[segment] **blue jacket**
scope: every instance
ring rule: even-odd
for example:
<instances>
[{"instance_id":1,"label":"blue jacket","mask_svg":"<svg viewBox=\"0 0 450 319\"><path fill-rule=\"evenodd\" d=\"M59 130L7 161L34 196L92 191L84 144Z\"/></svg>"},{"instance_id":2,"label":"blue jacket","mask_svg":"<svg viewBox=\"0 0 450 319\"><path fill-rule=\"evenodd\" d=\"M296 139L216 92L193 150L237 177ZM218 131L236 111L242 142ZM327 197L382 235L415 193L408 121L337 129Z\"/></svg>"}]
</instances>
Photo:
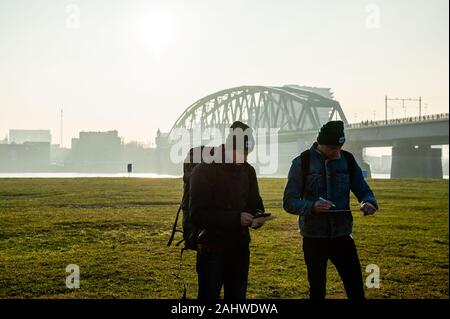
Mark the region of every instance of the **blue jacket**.
<instances>
[{"instance_id":1,"label":"blue jacket","mask_svg":"<svg viewBox=\"0 0 450 319\"><path fill-rule=\"evenodd\" d=\"M340 159L332 160L328 160L320 153L316 149L318 143L314 143L310 150L310 154L309 173L306 177L306 185L303 184L301 161L300 155L293 160L289 173L288 178L284 193L283 204L284 210L291 214L300 215L298 220L300 232L303 237L320 238L333 238L350 235L352 233L353 217L351 213L312 213L313 204L321 197L331 201L336 205L336 209L349 209L350 195L350 190L354 193L359 202L369 202L378 209L377 202L373 193L364 179L361 169L357 163L353 178L350 177L347 160L341 153Z\"/></svg>"}]
</instances>

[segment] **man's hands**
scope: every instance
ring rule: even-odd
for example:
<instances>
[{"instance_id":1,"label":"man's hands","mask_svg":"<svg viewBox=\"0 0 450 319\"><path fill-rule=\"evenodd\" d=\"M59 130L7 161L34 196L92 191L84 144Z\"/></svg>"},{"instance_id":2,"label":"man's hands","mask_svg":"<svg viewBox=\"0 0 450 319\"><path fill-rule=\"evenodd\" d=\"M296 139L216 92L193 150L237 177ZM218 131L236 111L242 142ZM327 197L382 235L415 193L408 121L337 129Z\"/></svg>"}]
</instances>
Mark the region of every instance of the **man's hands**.
<instances>
[{"instance_id":1,"label":"man's hands","mask_svg":"<svg viewBox=\"0 0 450 319\"><path fill-rule=\"evenodd\" d=\"M242 212L240 217L241 225L245 227L251 226L253 221L253 215L249 213L246 212Z\"/></svg>"},{"instance_id":2,"label":"man's hands","mask_svg":"<svg viewBox=\"0 0 450 319\"><path fill-rule=\"evenodd\" d=\"M331 207L335 206L333 202L320 198L322 199L317 200L314 204L312 208L312 212L317 213L324 213L328 212ZM373 215L377 210L375 206L368 202L365 202L361 203L360 209L364 214L364 216L371 215Z\"/></svg>"},{"instance_id":3,"label":"man's hands","mask_svg":"<svg viewBox=\"0 0 450 319\"><path fill-rule=\"evenodd\" d=\"M312 211L315 213L323 213L328 212L331 207L334 206L334 203L330 201L322 199L321 199L317 201L313 204Z\"/></svg>"},{"instance_id":4,"label":"man's hands","mask_svg":"<svg viewBox=\"0 0 450 319\"><path fill-rule=\"evenodd\" d=\"M376 211L377 210L373 205L368 202L363 202L360 207L360 210L364 212L364 216L371 215L373 215Z\"/></svg>"}]
</instances>

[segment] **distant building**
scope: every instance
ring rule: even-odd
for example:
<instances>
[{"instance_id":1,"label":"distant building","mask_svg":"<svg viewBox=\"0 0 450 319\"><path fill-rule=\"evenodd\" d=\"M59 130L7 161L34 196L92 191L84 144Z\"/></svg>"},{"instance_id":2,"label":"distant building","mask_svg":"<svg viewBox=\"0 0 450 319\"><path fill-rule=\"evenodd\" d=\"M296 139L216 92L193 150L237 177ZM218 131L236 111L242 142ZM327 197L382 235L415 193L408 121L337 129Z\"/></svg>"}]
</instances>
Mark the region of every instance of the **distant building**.
<instances>
[{"instance_id":1,"label":"distant building","mask_svg":"<svg viewBox=\"0 0 450 319\"><path fill-rule=\"evenodd\" d=\"M157 133L155 140L155 143L157 148L169 147L170 146L169 139L169 133L164 132L164 133L159 130L158 128Z\"/></svg>"},{"instance_id":2,"label":"distant building","mask_svg":"<svg viewBox=\"0 0 450 319\"><path fill-rule=\"evenodd\" d=\"M122 157L123 161L123 164L133 164L133 173L156 172L158 168L157 156L154 148L146 148L141 144L137 142L131 142L123 145L123 153ZM125 165L121 166L125 168Z\"/></svg>"},{"instance_id":3,"label":"distant building","mask_svg":"<svg viewBox=\"0 0 450 319\"><path fill-rule=\"evenodd\" d=\"M51 143L51 135L50 130L26 130L16 129L13 129L9 130L9 143L12 144L22 144L26 142L36 142Z\"/></svg>"},{"instance_id":4,"label":"distant building","mask_svg":"<svg viewBox=\"0 0 450 319\"><path fill-rule=\"evenodd\" d=\"M20 144L0 144L0 171L5 172L46 172L49 170L50 160L50 143L46 142L25 142Z\"/></svg>"},{"instance_id":5,"label":"distant building","mask_svg":"<svg viewBox=\"0 0 450 319\"><path fill-rule=\"evenodd\" d=\"M169 133L161 132L158 128L156 139L155 137L156 150L156 154L157 172L163 172L168 174L181 175L182 173L182 165L173 163L173 162L168 160L170 157L170 149L171 145L169 141Z\"/></svg>"},{"instance_id":6,"label":"distant building","mask_svg":"<svg viewBox=\"0 0 450 319\"><path fill-rule=\"evenodd\" d=\"M118 134L118 130L102 132L79 132L79 138L72 138L72 147L66 161L66 166L69 170L85 172L118 172L123 170L122 153L122 141Z\"/></svg>"},{"instance_id":7,"label":"distant building","mask_svg":"<svg viewBox=\"0 0 450 319\"><path fill-rule=\"evenodd\" d=\"M61 148L59 144L52 144L50 148L50 161L54 169L58 168L60 170L63 168L65 161L68 156L70 152L70 149L66 148Z\"/></svg>"}]
</instances>

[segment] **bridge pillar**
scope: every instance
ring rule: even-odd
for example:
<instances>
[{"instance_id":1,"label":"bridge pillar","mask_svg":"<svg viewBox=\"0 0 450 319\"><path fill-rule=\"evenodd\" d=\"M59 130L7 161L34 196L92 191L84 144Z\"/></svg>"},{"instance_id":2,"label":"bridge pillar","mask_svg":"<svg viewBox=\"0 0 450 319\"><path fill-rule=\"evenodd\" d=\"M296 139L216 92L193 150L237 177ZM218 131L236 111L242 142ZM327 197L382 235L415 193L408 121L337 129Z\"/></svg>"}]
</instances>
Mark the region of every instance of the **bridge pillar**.
<instances>
[{"instance_id":1,"label":"bridge pillar","mask_svg":"<svg viewBox=\"0 0 450 319\"><path fill-rule=\"evenodd\" d=\"M364 161L363 156L363 151L364 147L361 145L353 143L348 142L344 144L343 149L348 151L354 155L356 161L360 167L364 174L364 172L366 172L365 177L367 178L371 178L371 172L370 165L366 162Z\"/></svg>"},{"instance_id":2,"label":"bridge pillar","mask_svg":"<svg viewBox=\"0 0 450 319\"><path fill-rule=\"evenodd\" d=\"M442 161L441 163L442 149L434 149L429 145L422 145L416 146L411 142L396 142L392 148L391 178L430 178L443 179Z\"/></svg>"}]
</instances>

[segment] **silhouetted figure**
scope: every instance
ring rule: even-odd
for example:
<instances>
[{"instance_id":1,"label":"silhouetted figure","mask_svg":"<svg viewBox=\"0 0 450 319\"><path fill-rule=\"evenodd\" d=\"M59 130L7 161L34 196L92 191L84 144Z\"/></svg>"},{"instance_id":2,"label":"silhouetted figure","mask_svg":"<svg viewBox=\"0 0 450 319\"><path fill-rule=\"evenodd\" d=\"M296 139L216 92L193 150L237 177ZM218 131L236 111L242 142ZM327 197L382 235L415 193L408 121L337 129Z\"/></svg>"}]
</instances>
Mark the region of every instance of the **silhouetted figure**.
<instances>
[{"instance_id":1,"label":"silhouetted figure","mask_svg":"<svg viewBox=\"0 0 450 319\"><path fill-rule=\"evenodd\" d=\"M223 285L225 299L245 299L246 295L249 266L249 247L250 237L248 227L252 224L253 218L252 214L258 210L265 211L259 192L255 169L246 161L249 153L253 150L254 140L252 135L235 134L229 133L226 144L214 149L214 153L221 152L222 156L222 162L209 164L201 163L194 168L190 180L190 199L189 210L192 215L192 221L197 228L201 230L198 238L197 261L196 268L198 275L198 299L218 299ZM231 127L235 131L239 129L246 131L250 127L240 122L235 122Z\"/></svg>"},{"instance_id":2,"label":"silhouetted figure","mask_svg":"<svg viewBox=\"0 0 450 319\"><path fill-rule=\"evenodd\" d=\"M322 127L317 138L317 142L309 149L293 160L283 198L283 208L288 212L299 216L298 222L303 241L303 247L304 257L307 268L311 299L324 299L326 294L326 279L327 263L329 259L335 265L343 282L348 298L353 299L365 299L360 262L352 235L352 225L353 217L350 209L350 190L354 193L361 204L360 209L367 215L373 215L378 208L377 202L372 191L365 181L360 168L352 155L348 152L341 150L345 141L343 121L330 121Z\"/></svg>"}]
</instances>

